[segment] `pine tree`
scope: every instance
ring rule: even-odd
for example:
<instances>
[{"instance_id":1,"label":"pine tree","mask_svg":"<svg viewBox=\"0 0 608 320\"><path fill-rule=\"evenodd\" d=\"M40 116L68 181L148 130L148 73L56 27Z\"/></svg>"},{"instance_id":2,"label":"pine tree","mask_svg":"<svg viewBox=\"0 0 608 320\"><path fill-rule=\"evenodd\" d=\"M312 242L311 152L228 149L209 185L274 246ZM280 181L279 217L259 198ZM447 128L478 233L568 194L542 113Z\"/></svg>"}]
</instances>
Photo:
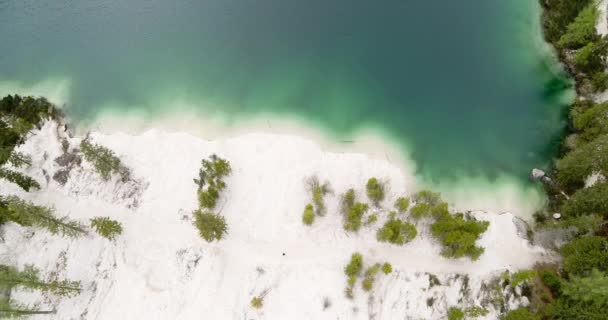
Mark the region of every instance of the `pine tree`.
<instances>
[{"instance_id":1,"label":"pine tree","mask_svg":"<svg viewBox=\"0 0 608 320\"><path fill-rule=\"evenodd\" d=\"M42 206L38 206L13 196L4 198L0 197L0 220L4 219L14 222L23 226L32 226L46 229L53 234L60 234L69 237L76 237L80 235L86 234L86 230L79 222L70 220L66 217L56 217L52 208Z\"/></svg>"},{"instance_id":2,"label":"pine tree","mask_svg":"<svg viewBox=\"0 0 608 320\"><path fill-rule=\"evenodd\" d=\"M20 318L24 316L39 314L52 314L56 311L45 311L36 309L32 309L22 305L18 304L12 303L6 299L0 301L0 319L5 318Z\"/></svg>"},{"instance_id":3,"label":"pine tree","mask_svg":"<svg viewBox=\"0 0 608 320\"><path fill-rule=\"evenodd\" d=\"M0 286L11 288L17 286L32 290L39 290L44 292L48 292L62 296L69 296L77 294L81 291L80 284L78 281L63 280L64 281L45 281L40 279L39 272L36 268L30 265L26 265L22 271L19 271L14 267L4 265L0 265Z\"/></svg>"},{"instance_id":4,"label":"pine tree","mask_svg":"<svg viewBox=\"0 0 608 320\"><path fill-rule=\"evenodd\" d=\"M113 241L116 237L122 233L122 227L121 223L113 220L107 217L94 217L96 218L90 219L91 227L94 228L97 233L106 238Z\"/></svg>"},{"instance_id":5,"label":"pine tree","mask_svg":"<svg viewBox=\"0 0 608 320\"><path fill-rule=\"evenodd\" d=\"M91 143L86 139L81 142L80 148L86 160L92 163L96 170L106 182L111 178L112 173L120 176L123 182L130 180L130 173L128 168L124 167L119 159L112 150L100 145Z\"/></svg>"}]
</instances>

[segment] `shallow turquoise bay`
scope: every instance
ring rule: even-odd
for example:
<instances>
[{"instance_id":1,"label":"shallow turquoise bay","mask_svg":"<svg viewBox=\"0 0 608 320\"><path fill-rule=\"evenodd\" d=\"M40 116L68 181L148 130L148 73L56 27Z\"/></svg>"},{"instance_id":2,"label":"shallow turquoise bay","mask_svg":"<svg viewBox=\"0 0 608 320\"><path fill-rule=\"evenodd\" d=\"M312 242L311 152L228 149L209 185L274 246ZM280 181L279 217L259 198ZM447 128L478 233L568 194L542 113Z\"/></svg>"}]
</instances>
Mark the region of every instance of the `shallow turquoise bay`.
<instances>
[{"instance_id":1,"label":"shallow turquoise bay","mask_svg":"<svg viewBox=\"0 0 608 320\"><path fill-rule=\"evenodd\" d=\"M170 100L189 101L201 115L220 113L230 123L237 126L239 120L261 113L299 119L328 133L338 141L347 140L366 127L377 129L415 160L420 174L430 181L443 181L463 175L490 178L508 175L524 180L532 167L545 167L556 150L556 142L563 127L564 94L569 90L567 80L556 71L555 60L541 43L537 5L528 0L405 0L399 1L319 0L93 1L89 0L69 1L0 0L0 81L14 81L26 86L48 79L69 79L71 85L68 106L70 116L79 121L92 120L103 108L111 105L115 112L125 112L129 108L140 108L152 114L170 111Z\"/></svg>"}]
</instances>

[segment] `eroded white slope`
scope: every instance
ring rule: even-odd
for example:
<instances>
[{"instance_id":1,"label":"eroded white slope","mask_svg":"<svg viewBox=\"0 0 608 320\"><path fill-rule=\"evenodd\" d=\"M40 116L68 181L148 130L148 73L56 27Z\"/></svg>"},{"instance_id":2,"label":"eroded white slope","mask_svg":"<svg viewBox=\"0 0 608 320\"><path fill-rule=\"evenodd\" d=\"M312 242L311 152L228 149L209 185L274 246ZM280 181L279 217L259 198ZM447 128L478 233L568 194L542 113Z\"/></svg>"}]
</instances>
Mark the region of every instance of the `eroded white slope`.
<instances>
[{"instance_id":1,"label":"eroded white slope","mask_svg":"<svg viewBox=\"0 0 608 320\"><path fill-rule=\"evenodd\" d=\"M62 153L55 123L48 123L20 149L33 155L34 165L29 173L43 183L43 191L25 195L13 186L3 183L0 188L43 204L53 204L58 211L85 223L93 216L109 216L123 223L124 232L115 243L93 234L74 240L66 240L43 231L24 228L11 224L5 227L0 257L3 262L17 265L34 264L46 274L81 281L84 291L77 297L63 299L26 292L14 292L13 297L18 301L58 310L55 319L421 319L441 319L450 305L469 306L491 298L480 287L504 271L530 267L537 260L546 258L542 250L531 246L518 236L511 214L476 213L477 217L490 221L490 227L480 242L487 250L478 261L444 259L439 254L439 248L429 236L424 225L419 226L420 236L403 247L377 243L374 230L386 219L386 213L379 210L380 222L355 234L344 233L338 211L339 193L354 186L360 199L365 199L363 188L368 177L377 176L391 185L384 206L388 208L398 196L415 192L412 177L403 175L398 168L382 160L373 159L361 154L325 153L309 140L293 136L253 134L215 141L206 141L187 134L150 131L138 136L93 134L94 141L113 149L141 182L141 194L136 192L129 198L129 189L115 180L104 184L87 164L73 170L65 187L49 178L60 168L53 160ZM230 160L234 172L227 180L228 188L218 207L229 223L229 233L224 241L209 244L203 241L191 223L189 213L197 206L196 187L192 179L197 175L201 160L213 153ZM345 299L343 291L347 281L342 269L354 251L362 252L366 264L389 261L395 272L386 276L380 274L371 295L357 287L354 300ZM301 223L302 210L310 198L303 181L312 174L330 182L334 194L327 197L328 213L309 228ZM257 310L250 308L251 297L266 293L263 309ZM437 276L442 285L429 286L429 273ZM525 298L508 301L513 305L525 302ZM70 146L77 146L79 138L71 138ZM129 209L134 196L138 205ZM487 319L497 318L494 309ZM330 301L330 307L324 308L324 300Z\"/></svg>"}]
</instances>

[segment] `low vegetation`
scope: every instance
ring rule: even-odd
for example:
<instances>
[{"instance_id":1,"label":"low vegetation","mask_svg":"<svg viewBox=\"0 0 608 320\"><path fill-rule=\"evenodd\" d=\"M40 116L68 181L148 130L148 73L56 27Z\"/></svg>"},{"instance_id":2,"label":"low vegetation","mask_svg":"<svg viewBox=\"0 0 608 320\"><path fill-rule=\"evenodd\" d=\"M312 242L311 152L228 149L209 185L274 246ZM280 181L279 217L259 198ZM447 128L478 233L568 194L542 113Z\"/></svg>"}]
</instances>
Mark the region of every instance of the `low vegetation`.
<instances>
[{"instance_id":1,"label":"low vegetation","mask_svg":"<svg viewBox=\"0 0 608 320\"><path fill-rule=\"evenodd\" d=\"M93 166L98 174L101 176L103 180L108 181L112 176L114 174L120 177L123 182L127 182L130 178L130 170L124 166L114 152L108 148L97 144L91 143L88 139L84 139L80 145L80 149L86 161L90 162Z\"/></svg>"},{"instance_id":2,"label":"low vegetation","mask_svg":"<svg viewBox=\"0 0 608 320\"><path fill-rule=\"evenodd\" d=\"M381 270L382 270L384 274L387 274L392 273L393 269L391 264L387 262L385 262L382 266Z\"/></svg>"},{"instance_id":3,"label":"low vegetation","mask_svg":"<svg viewBox=\"0 0 608 320\"><path fill-rule=\"evenodd\" d=\"M307 186L311 193L312 197L312 202L314 205L314 211L317 216L324 216L327 211L324 198L327 194L331 193L330 186L328 182L321 184L315 175L307 180Z\"/></svg>"},{"instance_id":4,"label":"low vegetation","mask_svg":"<svg viewBox=\"0 0 608 320\"><path fill-rule=\"evenodd\" d=\"M373 287L375 281L376 275L380 270L381 265L377 263L367 268L364 274L364 278L362 281L362 289L367 292L371 291Z\"/></svg>"},{"instance_id":5,"label":"low vegetation","mask_svg":"<svg viewBox=\"0 0 608 320\"><path fill-rule=\"evenodd\" d=\"M448 320L463 320L465 319L465 315L463 311L459 308L455 307L450 307L448 310L447 316Z\"/></svg>"},{"instance_id":6,"label":"low vegetation","mask_svg":"<svg viewBox=\"0 0 608 320\"><path fill-rule=\"evenodd\" d=\"M91 227L101 236L110 240L115 240L117 236L119 236L122 232L122 226L120 222L112 220L108 217L96 217L90 220Z\"/></svg>"},{"instance_id":7,"label":"low vegetation","mask_svg":"<svg viewBox=\"0 0 608 320\"><path fill-rule=\"evenodd\" d=\"M228 227L225 219L221 214L214 212L222 192L227 186L224 179L231 174L232 169L228 161L213 154L207 159L203 159L198 178L194 180L198 187L199 208L193 212L194 224L198 230L201 237L208 242L217 241L221 240L228 231Z\"/></svg>"},{"instance_id":8,"label":"low vegetation","mask_svg":"<svg viewBox=\"0 0 608 320\"><path fill-rule=\"evenodd\" d=\"M221 215L205 211L202 209L198 209L193 212L194 224L198 230L201 237L208 242L217 241L221 240L227 232L228 228L225 218Z\"/></svg>"},{"instance_id":9,"label":"low vegetation","mask_svg":"<svg viewBox=\"0 0 608 320\"><path fill-rule=\"evenodd\" d=\"M402 213L406 213L409 208L410 204L410 200L407 198L403 197L399 197L395 202L395 207L399 213L404 214Z\"/></svg>"},{"instance_id":10,"label":"low vegetation","mask_svg":"<svg viewBox=\"0 0 608 320\"><path fill-rule=\"evenodd\" d=\"M366 186L366 192L369 199L377 206L384 200L385 196L385 184L374 177L368 179Z\"/></svg>"},{"instance_id":11,"label":"low vegetation","mask_svg":"<svg viewBox=\"0 0 608 320\"><path fill-rule=\"evenodd\" d=\"M260 296L255 296L257 297L253 297L250 303L253 308L258 309L262 308L263 306L264 301L264 297Z\"/></svg>"},{"instance_id":12,"label":"low vegetation","mask_svg":"<svg viewBox=\"0 0 608 320\"><path fill-rule=\"evenodd\" d=\"M315 219L315 214L314 209L312 204L307 204L304 210L302 218L302 221L304 224L309 226L313 224Z\"/></svg>"},{"instance_id":13,"label":"low vegetation","mask_svg":"<svg viewBox=\"0 0 608 320\"><path fill-rule=\"evenodd\" d=\"M363 277L361 283L361 287L364 291L368 292L372 290L378 274L381 270L384 274L388 274L392 272L392 266L387 262L383 264L377 263L373 264L365 269L365 272L363 272L364 267L363 256L359 253L352 254L349 262L344 269L345 274L347 277L347 285L345 289L345 294L347 298L352 299L354 296L354 289L357 282L358 278Z\"/></svg>"},{"instance_id":14,"label":"low vegetation","mask_svg":"<svg viewBox=\"0 0 608 320\"><path fill-rule=\"evenodd\" d=\"M476 261L484 251L483 247L476 246L476 242L489 226L489 222L485 221L478 221L472 218L467 218L461 212L454 215L446 214L436 220L431 226L431 232L440 242L443 246L442 255L449 258L455 258L468 257Z\"/></svg>"},{"instance_id":15,"label":"low vegetation","mask_svg":"<svg viewBox=\"0 0 608 320\"><path fill-rule=\"evenodd\" d=\"M344 229L347 231L357 232L361 228L363 216L366 214L369 209L368 205L364 203L356 202L350 209L347 214L345 218L344 225Z\"/></svg>"},{"instance_id":16,"label":"low vegetation","mask_svg":"<svg viewBox=\"0 0 608 320\"><path fill-rule=\"evenodd\" d=\"M402 245L412 240L416 237L417 233L416 227L413 224L396 219L391 219L386 222L377 232L377 240L381 242L389 242L393 244Z\"/></svg>"}]
</instances>

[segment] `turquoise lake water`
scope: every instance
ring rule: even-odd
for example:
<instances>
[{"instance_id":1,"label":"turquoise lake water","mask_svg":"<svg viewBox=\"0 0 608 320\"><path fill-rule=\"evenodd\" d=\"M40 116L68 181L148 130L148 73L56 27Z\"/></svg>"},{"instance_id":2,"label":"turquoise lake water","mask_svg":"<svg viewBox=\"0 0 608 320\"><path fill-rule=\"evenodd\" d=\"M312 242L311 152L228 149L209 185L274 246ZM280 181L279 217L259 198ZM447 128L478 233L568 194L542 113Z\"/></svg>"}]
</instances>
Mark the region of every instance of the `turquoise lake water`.
<instances>
[{"instance_id":1,"label":"turquoise lake water","mask_svg":"<svg viewBox=\"0 0 608 320\"><path fill-rule=\"evenodd\" d=\"M524 180L532 167L546 166L556 149L556 142L564 125L562 115L569 84L555 69L556 60L544 49L540 39L538 6L530 0L403 0L399 1L325 0L240 0L170 1L144 0L14 1L0 0L0 80L28 86L50 79L69 79L70 87L67 107L71 117L78 121L90 120L110 105L118 113L137 108L151 114L167 112L172 100L189 101L201 115L220 114L231 123L263 113L298 119L323 130L338 141L347 140L365 127L377 129L415 160L420 175L431 181L440 181L463 175L491 178L505 174Z\"/></svg>"}]
</instances>

